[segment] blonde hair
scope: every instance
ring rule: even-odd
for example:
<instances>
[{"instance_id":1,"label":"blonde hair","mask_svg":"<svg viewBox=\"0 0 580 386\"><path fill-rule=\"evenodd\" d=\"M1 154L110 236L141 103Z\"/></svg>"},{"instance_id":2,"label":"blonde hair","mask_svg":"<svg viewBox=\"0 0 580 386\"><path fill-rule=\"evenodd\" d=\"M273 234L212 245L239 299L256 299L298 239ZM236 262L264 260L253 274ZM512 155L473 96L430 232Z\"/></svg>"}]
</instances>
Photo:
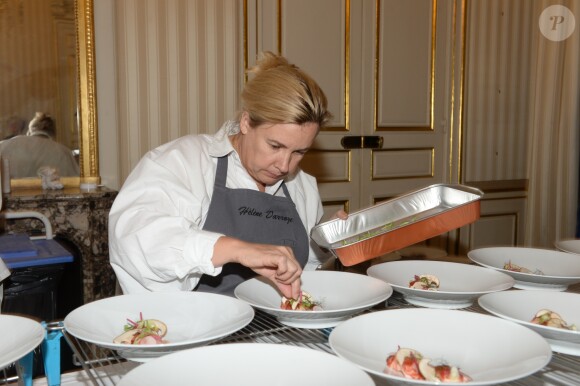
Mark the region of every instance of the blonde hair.
<instances>
[{"instance_id":1,"label":"blonde hair","mask_svg":"<svg viewBox=\"0 0 580 386\"><path fill-rule=\"evenodd\" d=\"M54 119L50 115L40 112L36 112L35 116L30 122L28 126L28 130L27 135L29 136L37 134L44 134L49 136L53 139L56 135L56 129Z\"/></svg>"},{"instance_id":2,"label":"blonde hair","mask_svg":"<svg viewBox=\"0 0 580 386\"><path fill-rule=\"evenodd\" d=\"M247 83L242 93L242 110L249 114L250 124L253 128L264 123L283 123L302 124L312 122L322 127L333 117L327 109L327 99L324 93L317 83L307 74L295 65L289 63L287 59L267 51L262 53L255 66L247 71L254 76Z\"/></svg>"}]
</instances>

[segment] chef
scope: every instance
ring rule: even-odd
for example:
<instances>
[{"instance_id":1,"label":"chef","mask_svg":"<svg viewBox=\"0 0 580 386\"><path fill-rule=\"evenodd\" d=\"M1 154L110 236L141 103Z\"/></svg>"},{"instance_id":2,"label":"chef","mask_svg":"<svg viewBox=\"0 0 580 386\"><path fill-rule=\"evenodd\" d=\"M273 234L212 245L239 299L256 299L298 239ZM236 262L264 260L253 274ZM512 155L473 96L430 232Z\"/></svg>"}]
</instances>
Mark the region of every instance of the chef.
<instances>
[{"instance_id":1,"label":"chef","mask_svg":"<svg viewBox=\"0 0 580 386\"><path fill-rule=\"evenodd\" d=\"M242 107L238 120L226 122L215 135L188 135L156 148L145 155L126 180L111 209L109 223L110 261L124 293L151 291L204 291L231 295L238 284L258 274L272 281L284 296L297 298L300 292L300 276L303 269L314 269L329 257L310 240L309 232L322 218L322 206L315 178L299 169L299 163L310 148L320 129L330 118L324 93L313 79L282 56L265 51L251 71L253 75L242 92ZM347 214L341 211L335 215L344 218Z\"/></svg>"}]
</instances>

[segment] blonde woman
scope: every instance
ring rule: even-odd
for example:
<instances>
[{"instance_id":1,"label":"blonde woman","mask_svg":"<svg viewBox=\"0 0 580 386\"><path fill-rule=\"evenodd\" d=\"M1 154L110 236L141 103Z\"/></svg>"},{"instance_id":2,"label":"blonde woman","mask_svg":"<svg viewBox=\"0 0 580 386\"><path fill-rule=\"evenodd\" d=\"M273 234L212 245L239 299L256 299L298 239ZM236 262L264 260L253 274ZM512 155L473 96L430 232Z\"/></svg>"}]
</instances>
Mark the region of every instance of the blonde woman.
<instances>
[{"instance_id":1,"label":"blonde woman","mask_svg":"<svg viewBox=\"0 0 580 386\"><path fill-rule=\"evenodd\" d=\"M328 257L309 240L309 232L322 216L322 206L315 178L299 169L299 163L310 148L321 127L326 124L331 115L327 110L327 99L318 84L300 69L282 57L266 51L251 71L253 75L243 90L241 111L237 120L226 122L215 135L188 135L161 146L147 153L126 180L112 207L109 224L110 260L124 293L151 291L198 290L232 295L237 284L256 275L262 275L274 282L285 297L296 298L300 290L300 278L303 268L313 269Z\"/></svg>"}]
</instances>

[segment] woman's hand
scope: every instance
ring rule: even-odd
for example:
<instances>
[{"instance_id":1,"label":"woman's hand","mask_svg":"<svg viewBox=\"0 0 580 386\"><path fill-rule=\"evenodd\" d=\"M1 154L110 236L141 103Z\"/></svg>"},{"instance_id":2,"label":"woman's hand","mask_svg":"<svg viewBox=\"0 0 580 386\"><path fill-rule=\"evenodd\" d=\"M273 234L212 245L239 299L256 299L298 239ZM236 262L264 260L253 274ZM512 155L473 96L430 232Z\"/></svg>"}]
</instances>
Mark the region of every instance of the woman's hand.
<instances>
[{"instance_id":1,"label":"woman's hand","mask_svg":"<svg viewBox=\"0 0 580 386\"><path fill-rule=\"evenodd\" d=\"M338 210L336 213L331 216L330 220L336 219L339 218L343 220L346 220L348 217L348 213L345 211L341 209L342 210Z\"/></svg>"},{"instance_id":2,"label":"woman's hand","mask_svg":"<svg viewBox=\"0 0 580 386\"><path fill-rule=\"evenodd\" d=\"M298 298L300 294L300 278L302 270L290 247L246 242L225 236L219 239L214 247L214 255L212 259L214 266L221 266L229 262L237 262L251 269L258 274L267 278L273 282L280 290L285 297L292 298Z\"/></svg>"}]
</instances>

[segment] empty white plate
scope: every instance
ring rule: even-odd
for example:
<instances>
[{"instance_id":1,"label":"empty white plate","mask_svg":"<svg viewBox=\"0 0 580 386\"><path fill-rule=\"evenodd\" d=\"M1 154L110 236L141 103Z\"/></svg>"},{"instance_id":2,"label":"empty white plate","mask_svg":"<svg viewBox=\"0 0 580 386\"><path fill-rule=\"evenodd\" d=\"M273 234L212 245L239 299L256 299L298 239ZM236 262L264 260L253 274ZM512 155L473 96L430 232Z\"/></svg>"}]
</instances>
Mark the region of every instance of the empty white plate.
<instances>
[{"instance_id":1,"label":"empty white plate","mask_svg":"<svg viewBox=\"0 0 580 386\"><path fill-rule=\"evenodd\" d=\"M380 264L370 267L367 271L368 275L385 281L391 285L395 291L402 293L407 302L416 305L425 307L454 309L463 308L471 306L476 298L482 294L510 289L514 283L514 279L508 275L493 270L472 265L439 261L417 260L409 260L407 261L396 261ZM436 275L440 281L439 291L432 291L409 288L409 282L417 275L426 275Z\"/></svg>"},{"instance_id":2,"label":"empty white plate","mask_svg":"<svg viewBox=\"0 0 580 386\"><path fill-rule=\"evenodd\" d=\"M291 386L301 385L366 386L374 385L370 376L353 364L331 354L306 348L279 344L245 343L234 343L209 346L191 349L168 355L137 367L124 376L118 386L173 385L171 386L190 385L218 386L227 385L249 386L264 385Z\"/></svg>"},{"instance_id":3,"label":"empty white plate","mask_svg":"<svg viewBox=\"0 0 580 386\"><path fill-rule=\"evenodd\" d=\"M315 301L319 302L323 310L315 311L281 310L281 295L277 288L268 280L262 277L253 278L238 285L234 292L236 297L259 309L276 317L280 323L293 327L304 328L323 328L332 327L345 320L389 298L392 294L392 288L386 282L360 274L338 271L305 271L302 275L302 289L312 295Z\"/></svg>"},{"instance_id":4,"label":"empty white plate","mask_svg":"<svg viewBox=\"0 0 580 386\"><path fill-rule=\"evenodd\" d=\"M555 247L560 250L564 252L572 253L580 255L580 239L567 239L563 240L560 240L556 242L555 243Z\"/></svg>"}]
</instances>

